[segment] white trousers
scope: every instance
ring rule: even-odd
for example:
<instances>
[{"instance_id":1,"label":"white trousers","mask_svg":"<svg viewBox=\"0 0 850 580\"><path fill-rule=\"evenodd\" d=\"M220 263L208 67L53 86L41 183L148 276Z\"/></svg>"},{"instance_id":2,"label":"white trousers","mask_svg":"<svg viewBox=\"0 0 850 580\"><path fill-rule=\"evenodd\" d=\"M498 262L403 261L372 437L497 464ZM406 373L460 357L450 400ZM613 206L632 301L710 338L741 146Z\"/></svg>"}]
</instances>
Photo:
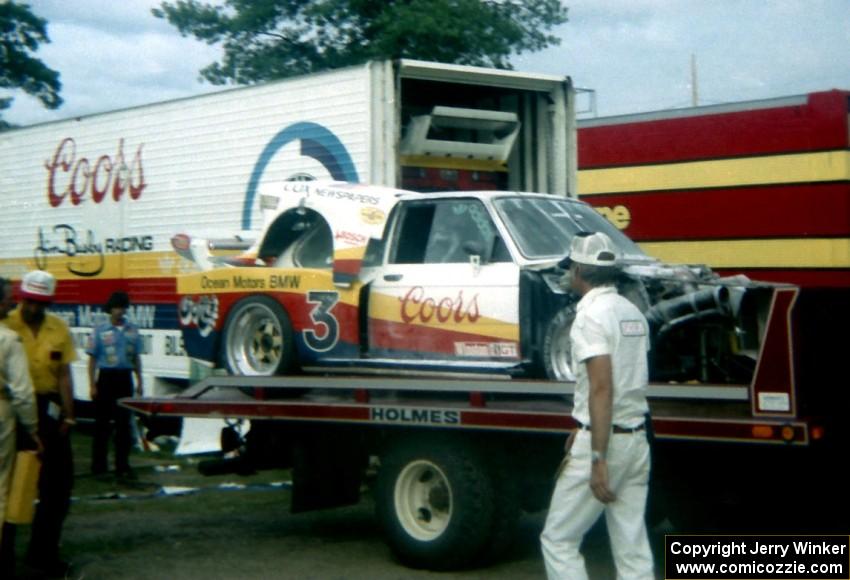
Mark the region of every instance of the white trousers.
<instances>
[{"instance_id":1,"label":"white trousers","mask_svg":"<svg viewBox=\"0 0 850 580\"><path fill-rule=\"evenodd\" d=\"M547 576L550 580L584 580L588 578L583 557L579 550L584 535L604 511L618 580L653 580L654 566L644 518L647 498L650 466L650 453L645 431L626 434L611 434L606 458L609 472L609 486L618 499L606 505L595 498L589 485L591 473L591 433L583 429L576 436L569 459L556 484L541 540Z\"/></svg>"}]
</instances>

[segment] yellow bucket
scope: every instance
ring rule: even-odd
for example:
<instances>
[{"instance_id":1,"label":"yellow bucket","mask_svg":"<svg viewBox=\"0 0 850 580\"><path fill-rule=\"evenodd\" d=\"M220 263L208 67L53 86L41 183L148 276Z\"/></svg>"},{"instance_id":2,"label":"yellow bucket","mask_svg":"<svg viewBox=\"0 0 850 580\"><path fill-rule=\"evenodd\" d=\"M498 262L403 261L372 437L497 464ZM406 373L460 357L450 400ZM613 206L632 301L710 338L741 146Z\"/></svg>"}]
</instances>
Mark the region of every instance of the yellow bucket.
<instances>
[{"instance_id":1,"label":"yellow bucket","mask_svg":"<svg viewBox=\"0 0 850 580\"><path fill-rule=\"evenodd\" d=\"M33 520L36 498L38 494L38 480L41 463L35 451L18 451L16 456L6 508L5 521L14 524L29 524Z\"/></svg>"}]
</instances>

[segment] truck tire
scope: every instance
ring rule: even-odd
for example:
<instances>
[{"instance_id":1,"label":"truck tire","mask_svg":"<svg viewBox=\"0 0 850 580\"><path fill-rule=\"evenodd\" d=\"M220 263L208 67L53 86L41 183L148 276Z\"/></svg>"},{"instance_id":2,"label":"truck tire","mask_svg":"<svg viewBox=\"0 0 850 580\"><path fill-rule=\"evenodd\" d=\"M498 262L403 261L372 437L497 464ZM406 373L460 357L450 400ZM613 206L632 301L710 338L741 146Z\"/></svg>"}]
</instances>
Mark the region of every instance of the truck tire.
<instances>
[{"instance_id":1,"label":"truck tire","mask_svg":"<svg viewBox=\"0 0 850 580\"><path fill-rule=\"evenodd\" d=\"M376 486L376 511L391 548L400 561L411 567L435 570L451 570L470 565L485 556L490 540L495 538L494 527L502 524L498 507L497 487L485 456L474 447L455 440L423 439L400 439L382 459Z\"/></svg>"},{"instance_id":2,"label":"truck tire","mask_svg":"<svg viewBox=\"0 0 850 580\"><path fill-rule=\"evenodd\" d=\"M289 317L281 305L269 297L261 296L252 296L239 301L230 312L225 323L221 352L222 364L230 374L246 376L271 376L283 374L292 369L295 361L295 347L292 327Z\"/></svg>"},{"instance_id":3,"label":"truck tire","mask_svg":"<svg viewBox=\"0 0 850 580\"><path fill-rule=\"evenodd\" d=\"M493 562L503 558L513 544L516 537L518 523L521 511L520 506L520 492L515 467L507 462L495 460L493 464L494 484L496 500L490 538L486 542L480 558L484 563Z\"/></svg>"},{"instance_id":4,"label":"truck tire","mask_svg":"<svg viewBox=\"0 0 850 580\"><path fill-rule=\"evenodd\" d=\"M546 378L558 381L575 381L575 374L572 368L570 331L576 315L575 305L570 305L561 310L552 320L547 328L542 347L542 361Z\"/></svg>"}]
</instances>

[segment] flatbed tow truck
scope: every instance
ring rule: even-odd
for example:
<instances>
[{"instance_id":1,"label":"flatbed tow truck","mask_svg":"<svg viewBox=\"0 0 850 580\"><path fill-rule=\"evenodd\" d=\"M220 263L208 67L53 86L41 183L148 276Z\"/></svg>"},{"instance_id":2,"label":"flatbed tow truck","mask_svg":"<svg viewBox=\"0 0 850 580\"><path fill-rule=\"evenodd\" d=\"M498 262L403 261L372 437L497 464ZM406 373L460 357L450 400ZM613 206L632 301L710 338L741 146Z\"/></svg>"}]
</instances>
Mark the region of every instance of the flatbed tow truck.
<instances>
[{"instance_id":1,"label":"flatbed tow truck","mask_svg":"<svg viewBox=\"0 0 850 580\"><path fill-rule=\"evenodd\" d=\"M571 416L573 382L470 376L457 378L376 375L244 377L210 375L176 397L123 400L130 409L155 417L195 417L251 420L251 429L246 437L222 436L223 451L238 451L216 468L246 473L261 468L290 467L293 474L292 512L297 512L358 503L362 487L374 477L376 510L392 550L407 565L437 569L456 568L498 554L508 543L521 510L536 511L546 507L565 436L577 426ZM680 484L719 482L727 487L745 484L769 473L769 448L779 449L787 460L791 449L816 450L825 434L821 422L802 413L796 390L791 316L798 289L777 289L759 360L784 361L759 365L750 384L650 384L649 393L655 448L674 452ZM733 465L729 449L743 450ZM791 473L798 454L793 461L784 461L784 469ZM746 464L754 476L742 471ZM772 406L789 411L769 411Z\"/></svg>"}]
</instances>

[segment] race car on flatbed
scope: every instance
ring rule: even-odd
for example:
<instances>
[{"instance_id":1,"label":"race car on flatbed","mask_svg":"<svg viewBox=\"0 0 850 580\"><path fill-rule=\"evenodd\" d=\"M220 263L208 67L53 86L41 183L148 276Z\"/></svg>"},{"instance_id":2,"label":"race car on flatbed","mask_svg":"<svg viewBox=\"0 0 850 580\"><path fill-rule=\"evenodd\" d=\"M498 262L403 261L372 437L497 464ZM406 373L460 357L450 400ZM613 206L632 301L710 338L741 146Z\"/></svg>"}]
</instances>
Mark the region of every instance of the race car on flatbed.
<instances>
[{"instance_id":1,"label":"race car on flatbed","mask_svg":"<svg viewBox=\"0 0 850 580\"><path fill-rule=\"evenodd\" d=\"M562 281L565 271L558 266L577 231L605 231L619 247L624 271L619 290L645 312L653 331L651 377L654 381L748 383L753 376L775 286L738 277L720 278L703 266L664 265L648 256L588 204L555 195L494 191L423 194L387 188L334 182L280 182L267 185L260 191L264 225L256 240L208 240L178 234L172 241L178 253L198 264L198 271L178 277L179 315L186 350L192 358L242 376L271 376L296 372L365 372L536 377L571 381L569 333L577 298ZM226 257L214 255L221 247L243 251Z\"/></svg>"},{"instance_id":2,"label":"race car on flatbed","mask_svg":"<svg viewBox=\"0 0 850 580\"><path fill-rule=\"evenodd\" d=\"M226 418L221 459L204 464L205 473L249 472L269 468L292 469L291 513L357 504L364 486L372 486L378 516L393 552L407 565L443 570L458 568L505 553L520 511L541 511L551 496L552 475L563 455L563 436L578 426L570 415L574 389L569 337L578 297L569 290L561 263L574 235L581 231L604 231L618 244L623 267L618 289L645 312L652 334L650 401L656 496L670 499L666 514L688 514L674 498L709 498L716 489L728 489L730 472L746 482L741 495L763 497L765 505L779 506L790 488L789 470L809 479L832 453L820 412L810 405L812 389L797 395L793 324L798 288L752 282L742 277L720 278L704 266L665 265L648 256L588 204L561 196L500 191L417 193L361 184L271 181L259 190L264 227L256 235L212 240L179 235L172 242L179 254L193 261L197 270L177 277L180 322L187 354L221 373L194 368L201 379L177 396L123 400L121 404L154 418ZM243 438L237 431L248 422L251 428ZM766 465L776 466L778 474L766 475Z\"/></svg>"}]
</instances>

